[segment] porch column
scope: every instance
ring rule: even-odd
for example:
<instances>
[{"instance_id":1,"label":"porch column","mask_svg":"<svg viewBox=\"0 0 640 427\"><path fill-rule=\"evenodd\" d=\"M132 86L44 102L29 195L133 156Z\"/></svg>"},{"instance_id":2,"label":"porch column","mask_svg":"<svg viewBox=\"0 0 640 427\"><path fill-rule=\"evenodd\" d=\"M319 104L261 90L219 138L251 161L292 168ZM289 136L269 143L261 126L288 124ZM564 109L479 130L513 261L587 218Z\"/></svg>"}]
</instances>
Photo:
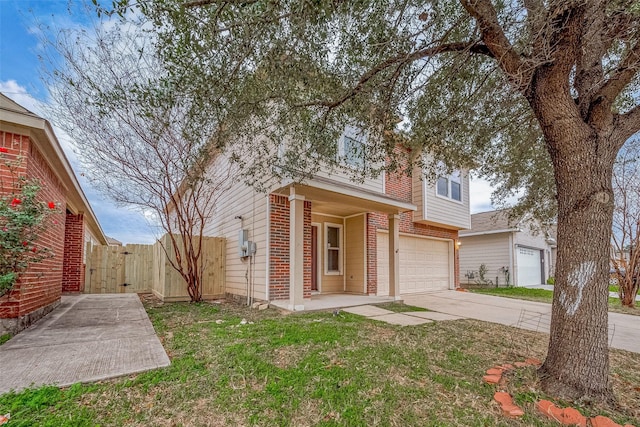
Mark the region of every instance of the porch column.
<instances>
[{"instance_id":1,"label":"porch column","mask_svg":"<svg viewBox=\"0 0 640 427\"><path fill-rule=\"evenodd\" d=\"M304 310L304 205L305 197L295 193L295 187L292 186L289 198L290 204L290 257L289 304L288 309L292 311Z\"/></svg>"},{"instance_id":2,"label":"porch column","mask_svg":"<svg viewBox=\"0 0 640 427\"><path fill-rule=\"evenodd\" d=\"M393 296L395 300L400 300L400 280L399 245L399 226L400 218L398 214L388 214L389 234L389 296Z\"/></svg>"}]
</instances>

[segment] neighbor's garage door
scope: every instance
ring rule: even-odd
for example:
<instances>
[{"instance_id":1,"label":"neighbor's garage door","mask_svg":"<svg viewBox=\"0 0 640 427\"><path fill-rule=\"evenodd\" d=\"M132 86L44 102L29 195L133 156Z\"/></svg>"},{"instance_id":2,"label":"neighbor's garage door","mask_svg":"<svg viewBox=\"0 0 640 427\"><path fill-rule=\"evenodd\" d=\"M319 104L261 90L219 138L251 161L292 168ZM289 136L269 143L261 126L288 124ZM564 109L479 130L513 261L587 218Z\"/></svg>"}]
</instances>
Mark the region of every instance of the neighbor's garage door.
<instances>
[{"instance_id":1,"label":"neighbor's garage door","mask_svg":"<svg viewBox=\"0 0 640 427\"><path fill-rule=\"evenodd\" d=\"M450 243L446 241L401 235L400 240L400 293L404 294L431 291L448 290L451 281L450 272ZM388 234L378 232L377 237L377 265L378 295L389 295L389 267Z\"/></svg>"},{"instance_id":2,"label":"neighbor's garage door","mask_svg":"<svg viewBox=\"0 0 640 427\"><path fill-rule=\"evenodd\" d=\"M541 250L523 247L517 247L516 251L517 257L517 285L519 286L538 285L542 283L542 277Z\"/></svg>"}]
</instances>

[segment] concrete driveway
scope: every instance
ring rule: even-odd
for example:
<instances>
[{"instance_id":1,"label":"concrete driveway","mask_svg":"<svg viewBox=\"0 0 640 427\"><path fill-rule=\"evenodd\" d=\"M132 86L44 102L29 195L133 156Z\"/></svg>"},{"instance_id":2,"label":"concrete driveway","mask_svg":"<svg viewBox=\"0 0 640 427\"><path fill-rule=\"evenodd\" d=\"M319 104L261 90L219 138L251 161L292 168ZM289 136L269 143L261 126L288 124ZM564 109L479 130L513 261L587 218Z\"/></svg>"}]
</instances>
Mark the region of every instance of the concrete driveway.
<instances>
[{"instance_id":1,"label":"concrete driveway","mask_svg":"<svg viewBox=\"0 0 640 427\"><path fill-rule=\"evenodd\" d=\"M551 304L478 294L469 292L444 291L434 293L410 295L404 295L403 300L407 304L425 308L430 310L457 316L480 320L542 332L549 333L551 310ZM609 313L609 342L611 347L640 353L640 316L627 315L616 313Z\"/></svg>"},{"instance_id":2,"label":"concrete driveway","mask_svg":"<svg viewBox=\"0 0 640 427\"><path fill-rule=\"evenodd\" d=\"M140 301L136 294L109 294L105 295L77 295L63 296L60 306L49 315L28 329L18 334L0 347L0 365L3 369L3 377L0 383L0 394L13 390L19 391L25 388L47 384L65 386L80 382L91 382L145 371L169 365L170 361L160 342Z\"/></svg>"}]
</instances>

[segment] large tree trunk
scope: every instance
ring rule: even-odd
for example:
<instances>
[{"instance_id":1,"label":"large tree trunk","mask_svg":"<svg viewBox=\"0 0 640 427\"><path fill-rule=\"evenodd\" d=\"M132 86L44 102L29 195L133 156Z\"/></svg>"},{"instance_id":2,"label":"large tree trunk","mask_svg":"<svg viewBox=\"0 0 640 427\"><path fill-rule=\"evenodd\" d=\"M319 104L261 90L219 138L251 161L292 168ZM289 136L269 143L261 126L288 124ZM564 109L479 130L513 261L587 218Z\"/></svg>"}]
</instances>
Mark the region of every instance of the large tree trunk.
<instances>
[{"instance_id":1,"label":"large tree trunk","mask_svg":"<svg viewBox=\"0 0 640 427\"><path fill-rule=\"evenodd\" d=\"M544 390L554 396L570 399L610 400L612 395L609 383L608 322L608 289L609 257L613 209L612 168L615 151L608 142L583 123L574 123L555 124L556 132L549 132L546 138L556 138L550 146L556 147L549 150L553 160L558 198L558 249L550 337L547 357L539 372Z\"/></svg>"}]
</instances>

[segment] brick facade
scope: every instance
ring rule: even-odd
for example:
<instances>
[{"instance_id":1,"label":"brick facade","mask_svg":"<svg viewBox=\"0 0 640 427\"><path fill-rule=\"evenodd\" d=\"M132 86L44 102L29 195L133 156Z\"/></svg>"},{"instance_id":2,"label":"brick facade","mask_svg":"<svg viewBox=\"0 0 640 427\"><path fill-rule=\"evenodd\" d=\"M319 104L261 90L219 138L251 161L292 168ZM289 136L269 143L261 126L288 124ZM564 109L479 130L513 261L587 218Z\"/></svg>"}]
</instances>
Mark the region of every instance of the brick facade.
<instances>
[{"instance_id":1,"label":"brick facade","mask_svg":"<svg viewBox=\"0 0 640 427\"><path fill-rule=\"evenodd\" d=\"M270 227L269 234L270 238L269 267L269 299L274 300L285 300L289 298L290 273L289 263L290 255L290 203L287 196L271 194L269 200ZM303 266L304 282L304 298L311 298L311 202L304 201L304 227L303 238L304 262Z\"/></svg>"},{"instance_id":2,"label":"brick facade","mask_svg":"<svg viewBox=\"0 0 640 427\"><path fill-rule=\"evenodd\" d=\"M5 319L22 318L31 313L57 303L61 294L62 271L64 250L65 221L63 213L54 213L49 219L48 228L34 244L52 249L53 256L29 267L27 271L22 274L18 282L10 293L0 298L0 317ZM9 133L0 131L0 146L7 148L8 152L2 155L8 160L22 159L16 172L21 176L39 181L41 186L39 197L43 202L53 201L58 206L65 206L66 202L65 190L62 184L50 168L42 155L28 136ZM7 194L11 192L11 176L3 161L0 165L0 194Z\"/></svg>"},{"instance_id":3,"label":"brick facade","mask_svg":"<svg viewBox=\"0 0 640 427\"><path fill-rule=\"evenodd\" d=\"M62 292L82 292L84 289L84 278L85 272L83 256L84 234L84 222L83 214L79 214L75 215L67 212L65 222L64 251L64 257L62 281Z\"/></svg>"}]
</instances>

